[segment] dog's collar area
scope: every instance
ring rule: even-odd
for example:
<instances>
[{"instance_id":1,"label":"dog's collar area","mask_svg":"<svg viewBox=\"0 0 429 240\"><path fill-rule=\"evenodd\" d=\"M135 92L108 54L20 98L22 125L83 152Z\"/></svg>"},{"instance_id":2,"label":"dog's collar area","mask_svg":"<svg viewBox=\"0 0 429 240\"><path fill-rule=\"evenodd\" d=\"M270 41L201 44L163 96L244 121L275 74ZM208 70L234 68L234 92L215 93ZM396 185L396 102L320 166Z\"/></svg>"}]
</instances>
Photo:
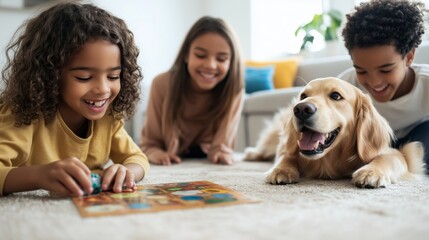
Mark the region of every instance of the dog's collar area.
<instances>
[{"instance_id":1,"label":"dog's collar area","mask_svg":"<svg viewBox=\"0 0 429 240\"><path fill-rule=\"evenodd\" d=\"M310 129L304 127L301 133L301 137L298 141L298 145L300 149L300 152L305 155L314 155L323 153L323 152L326 148L330 147L336 138L340 130L340 128L338 128L326 134L317 132Z\"/></svg>"}]
</instances>

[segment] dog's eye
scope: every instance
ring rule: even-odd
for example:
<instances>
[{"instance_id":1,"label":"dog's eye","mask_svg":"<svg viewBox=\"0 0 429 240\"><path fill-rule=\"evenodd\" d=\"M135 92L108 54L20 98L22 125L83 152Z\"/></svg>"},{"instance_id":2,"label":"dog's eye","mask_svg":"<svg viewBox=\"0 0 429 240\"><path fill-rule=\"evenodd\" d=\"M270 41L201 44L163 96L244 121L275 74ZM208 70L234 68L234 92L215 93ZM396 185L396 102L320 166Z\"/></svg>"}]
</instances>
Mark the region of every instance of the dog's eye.
<instances>
[{"instance_id":1,"label":"dog's eye","mask_svg":"<svg viewBox=\"0 0 429 240\"><path fill-rule=\"evenodd\" d=\"M330 98L337 101L343 99L343 98L338 92L334 92L330 94Z\"/></svg>"},{"instance_id":2,"label":"dog's eye","mask_svg":"<svg viewBox=\"0 0 429 240\"><path fill-rule=\"evenodd\" d=\"M307 96L307 95L303 93L302 95L301 93L300 100L302 100L308 97Z\"/></svg>"}]
</instances>

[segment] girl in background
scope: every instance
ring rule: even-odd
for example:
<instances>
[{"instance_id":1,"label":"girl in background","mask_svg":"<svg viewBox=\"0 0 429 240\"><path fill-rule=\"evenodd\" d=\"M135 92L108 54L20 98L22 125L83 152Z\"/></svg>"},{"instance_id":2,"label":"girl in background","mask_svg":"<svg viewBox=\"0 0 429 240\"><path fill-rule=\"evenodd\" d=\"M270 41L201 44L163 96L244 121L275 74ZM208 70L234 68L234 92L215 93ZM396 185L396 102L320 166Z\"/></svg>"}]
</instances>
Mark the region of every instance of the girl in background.
<instances>
[{"instance_id":1,"label":"girl in background","mask_svg":"<svg viewBox=\"0 0 429 240\"><path fill-rule=\"evenodd\" d=\"M148 160L124 129L124 119L132 115L139 96L139 84L142 78L141 71L137 63L138 50L135 45L133 35L122 20L99 8L89 4L66 3L54 6L32 19L20 28L23 32L7 48L7 63L2 72L5 88L0 98L0 195L29 190L43 189L63 195L80 196L93 191L90 178L91 171L98 172L102 177L101 187L104 191L111 188L116 192L121 192L123 186L134 188L135 182L143 178L149 167ZM113 165L103 169L109 159L113 160Z\"/></svg>"},{"instance_id":2,"label":"girl in background","mask_svg":"<svg viewBox=\"0 0 429 240\"><path fill-rule=\"evenodd\" d=\"M199 19L191 28L187 34L176 59L170 70L156 77L152 83L144 128L142 129L141 148L147 155L151 163L166 165L173 163L180 163L182 158L207 158L214 163L233 164L233 150L244 100L242 63L236 38L231 28L222 19L205 16Z\"/></svg>"}]
</instances>

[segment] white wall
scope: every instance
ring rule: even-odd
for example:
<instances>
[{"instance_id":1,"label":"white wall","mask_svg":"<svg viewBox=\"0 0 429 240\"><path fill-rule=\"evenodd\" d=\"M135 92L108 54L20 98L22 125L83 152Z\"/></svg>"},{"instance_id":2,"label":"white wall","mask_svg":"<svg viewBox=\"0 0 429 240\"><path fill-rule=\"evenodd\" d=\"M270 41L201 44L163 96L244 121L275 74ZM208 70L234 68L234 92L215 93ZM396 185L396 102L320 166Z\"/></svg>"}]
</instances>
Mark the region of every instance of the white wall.
<instances>
[{"instance_id":1,"label":"white wall","mask_svg":"<svg viewBox=\"0 0 429 240\"><path fill-rule=\"evenodd\" d=\"M30 16L38 12L38 8L34 8L21 10L10 8L0 8L0 27L1 31L0 40L0 69L2 69L6 61L5 50L6 47L13 35L21 24ZM0 90L3 89L2 83L0 80Z\"/></svg>"},{"instance_id":2,"label":"white wall","mask_svg":"<svg viewBox=\"0 0 429 240\"><path fill-rule=\"evenodd\" d=\"M241 51L245 59L251 57L251 48L252 44L251 31L251 4L252 4L250 0L204 0L203 10L200 15L204 14L222 18L230 24L236 32L240 46Z\"/></svg>"}]
</instances>

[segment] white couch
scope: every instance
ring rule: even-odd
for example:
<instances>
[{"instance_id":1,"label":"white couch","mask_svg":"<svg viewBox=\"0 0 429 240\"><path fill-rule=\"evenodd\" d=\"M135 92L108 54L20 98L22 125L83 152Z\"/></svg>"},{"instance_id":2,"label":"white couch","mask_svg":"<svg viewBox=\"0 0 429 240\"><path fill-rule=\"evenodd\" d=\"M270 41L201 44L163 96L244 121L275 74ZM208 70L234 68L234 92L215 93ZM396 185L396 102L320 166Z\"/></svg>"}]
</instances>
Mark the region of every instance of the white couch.
<instances>
[{"instance_id":1,"label":"white couch","mask_svg":"<svg viewBox=\"0 0 429 240\"><path fill-rule=\"evenodd\" d=\"M271 119L276 112L281 108L286 107L300 91L305 83L313 79L323 77L336 76L347 68L352 67L352 63L349 55L321 58L302 61L298 67L297 76L294 83L295 87L290 88L270 90L255 92L247 95L244 106L238 132L236 150L242 152L246 146L255 146L257 140L261 131L266 126L266 122ZM414 63L425 63L429 64L429 42L424 42L418 47Z\"/></svg>"}]
</instances>

